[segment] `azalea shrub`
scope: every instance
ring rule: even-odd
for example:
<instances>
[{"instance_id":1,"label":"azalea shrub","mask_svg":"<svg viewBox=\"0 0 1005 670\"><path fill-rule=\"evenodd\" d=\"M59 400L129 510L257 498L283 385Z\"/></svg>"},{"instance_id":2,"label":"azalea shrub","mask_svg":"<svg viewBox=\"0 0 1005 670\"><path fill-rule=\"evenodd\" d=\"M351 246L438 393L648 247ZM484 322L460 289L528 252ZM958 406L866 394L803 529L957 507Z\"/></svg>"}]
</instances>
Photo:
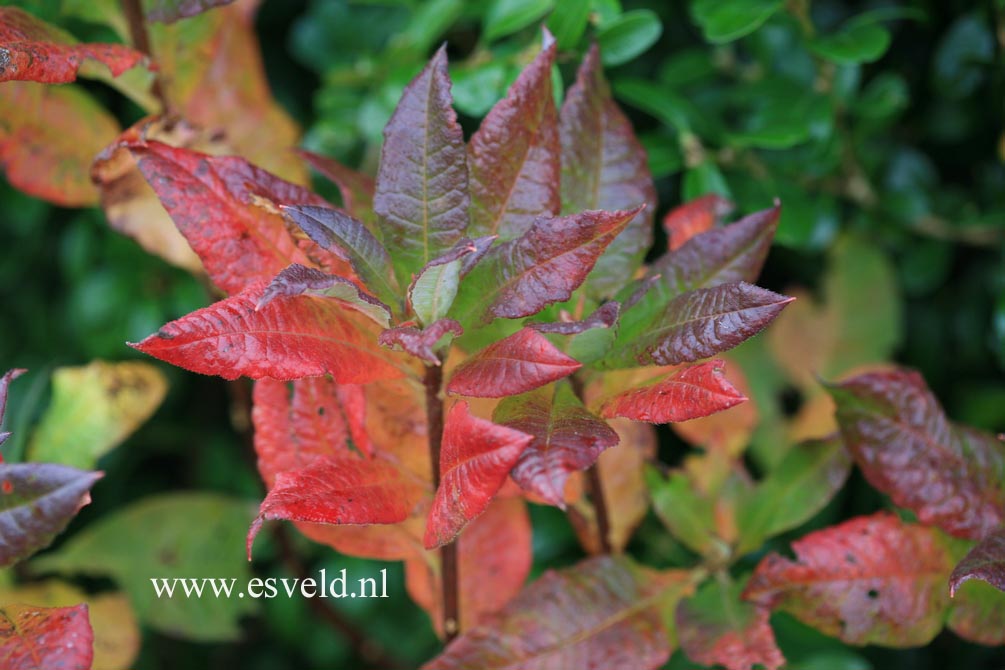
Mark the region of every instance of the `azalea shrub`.
<instances>
[{"instance_id":1,"label":"azalea shrub","mask_svg":"<svg viewBox=\"0 0 1005 670\"><path fill-rule=\"evenodd\" d=\"M918 648L945 633L988 647L1005 646L1005 446L999 436L951 421L919 373L889 362L901 338L897 285L885 256L851 233L831 248L820 291L793 286L792 296L757 286L788 202L756 210L690 178L686 201L660 211L650 157L614 96L603 67L631 60L660 34L656 14L528 6L521 13L498 2L483 16L486 40L533 33L507 86L487 106L472 97L486 67L474 56L460 68L470 81L456 85L446 44L403 87L383 129L373 175L294 145L296 125L270 97L254 39L253 3L124 4L122 12L79 13L133 44L78 43L63 30L18 7L0 8L0 97L9 103L3 167L12 186L65 206L100 204L110 226L202 283L209 303L155 327L129 345L148 357L227 382L234 427L244 433L265 492L259 498L167 490L103 512L38 556L100 492L109 453L147 420L166 396L166 374L146 360L59 368L51 374L52 397L26 445L21 424L0 468L0 566L19 565L1 584L0 658L6 667L132 668L140 648L140 626L175 639L208 642L246 639L246 616L281 616L281 604L237 599L162 600L150 587L151 577L309 576L301 555L325 555L321 565L393 565L406 597L426 612L417 622L430 642L414 651L380 644L343 614L346 601L308 605L350 643L358 661L374 667L494 668L868 667L859 647ZM147 113L126 129L78 82L78 75L106 82ZM579 547L565 560L541 563L540 535L560 527ZM739 16L696 2L695 20L718 41ZM853 486L870 491L877 504L842 515L835 509ZM71 112L94 123L83 139L60 134L61 117ZM397 47L426 57L432 43L414 35ZM562 59L584 46L567 86L561 85ZM376 600L366 617L383 617L402 604ZM4 410L15 368L0 380L0 418ZM115 588L80 580L80 575L110 579ZM289 661L273 648L260 662ZM854 465L866 482L848 483Z\"/></svg>"}]
</instances>

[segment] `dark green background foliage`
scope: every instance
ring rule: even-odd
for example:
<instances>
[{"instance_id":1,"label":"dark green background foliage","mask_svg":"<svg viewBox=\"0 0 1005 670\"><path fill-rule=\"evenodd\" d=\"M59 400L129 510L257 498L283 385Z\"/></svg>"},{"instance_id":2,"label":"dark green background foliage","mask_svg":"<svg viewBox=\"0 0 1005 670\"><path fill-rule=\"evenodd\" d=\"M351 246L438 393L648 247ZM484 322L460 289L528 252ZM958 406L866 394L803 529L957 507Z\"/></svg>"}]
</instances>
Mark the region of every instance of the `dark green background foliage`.
<instances>
[{"instance_id":1,"label":"dark green background foliage","mask_svg":"<svg viewBox=\"0 0 1005 670\"><path fill-rule=\"evenodd\" d=\"M849 233L890 259L899 289L903 335L893 359L920 370L953 419L1001 433L1005 424L1005 1L844 2L832 0L735 0L554 2L550 0L295 2L265 1L257 21L269 78L278 100L304 125L306 147L372 172L378 156L381 130L402 89L441 41L448 43L457 109L469 133L534 53L542 20L560 40L557 75L567 87L590 39L599 40L615 94L632 117L647 148L660 196L659 216L681 201L712 190L730 196L744 214L783 201L782 223L761 283L780 292L795 284L820 289L832 243ZM50 367L83 364L93 358L124 359L135 354L124 346L210 300L203 286L108 229L99 210L61 210L21 194L0 181L0 249L0 301L5 327L0 330L0 368L27 367L32 371L14 386L8 423L15 430L28 425L45 405ZM69 532L151 493L181 489L217 490L259 500L263 493L249 447L231 422L231 398L225 383L164 366L171 385L168 400L150 422L100 464L108 476ZM303 598L266 601L242 642L224 645L187 643L147 632L138 668L365 667L349 642L318 619ZM1002 668L1005 653L965 644L946 631L926 648L907 651L846 648L781 615L773 619L781 647L795 668ZM360 599L338 603L352 622L409 663L430 657L438 647L427 618L404 594L401 566L388 564L393 602ZM570 563L582 555L565 519L556 509L534 506L535 571ZM856 475L835 502L792 537L883 506L884 500ZM630 551L646 562L667 566L684 553L652 517L639 530ZM298 549L315 570L325 566L368 572L375 568L297 538ZM263 576L289 576L264 535L256 549L256 571ZM129 124L139 111L98 84L87 85ZM663 430L662 458L677 463L687 446ZM81 40L107 38L84 23L69 26ZM782 412L799 406L799 392L794 387L781 393ZM679 651L667 667L692 668Z\"/></svg>"}]
</instances>

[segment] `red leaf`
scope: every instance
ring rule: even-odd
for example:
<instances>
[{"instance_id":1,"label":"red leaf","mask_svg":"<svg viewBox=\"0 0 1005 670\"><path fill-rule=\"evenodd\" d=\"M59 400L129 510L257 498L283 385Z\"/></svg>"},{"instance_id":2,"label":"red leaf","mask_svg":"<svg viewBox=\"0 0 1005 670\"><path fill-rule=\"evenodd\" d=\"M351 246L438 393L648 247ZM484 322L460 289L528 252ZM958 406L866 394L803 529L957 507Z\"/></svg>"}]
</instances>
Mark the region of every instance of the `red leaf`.
<instances>
[{"instance_id":1,"label":"red leaf","mask_svg":"<svg viewBox=\"0 0 1005 670\"><path fill-rule=\"evenodd\" d=\"M115 77L146 59L140 52L120 44L77 44L75 39L63 30L42 21L16 7L0 7L0 82L13 81L34 81L44 83L66 83L74 81L81 66L88 60L102 62Z\"/></svg>"},{"instance_id":2,"label":"red leaf","mask_svg":"<svg viewBox=\"0 0 1005 670\"><path fill-rule=\"evenodd\" d=\"M524 328L517 332L492 344L466 360L455 369L447 385L447 392L477 397L502 397L526 392L570 375L580 368L581 364L560 351L541 334L530 328Z\"/></svg>"},{"instance_id":3,"label":"red leaf","mask_svg":"<svg viewBox=\"0 0 1005 670\"><path fill-rule=\"evenodd\" d=\"M573 215L553 218L538 218L520 238L493 247L472 270L462 285L457 300L457 313L474 322L489 322L493 317L520 318L533 315L548 305L567 300L586 278L600 255L640 210L636 208L628 211L588 211ZM464 324L466 319L457 317Z\"/></svg>"},{"instance_id":4,"label":"red leaf","mask_svg":"<svg viewBox=\"0 0 1005 670\"><path fill-rule=\"evenodd\" d=\"M385 460L347 457L317 459L301 469L277 473L274 485L260 506L259 513L248 532L247 550L250 561L252 544L265 520L284 520L328 524L392 524L401 522L408 518L424 494L424 487L408 473Z\"/></svg>"},{"instance_id":5,"label":"red leaf","mask_svg":"<svg viewBox=\"0 0 1005 670\"><path fill-rule=\"evenodd\" d=\"M38 463L0 464L0 568L8 566L48 546L56 535L63 530L80 509L91 502L89 490L104 473L83 471L61 465Z\"/></svg>"},{"instance_id":6,"label":"red leaf","mask_svg":"<svg viewBox=\"0 0 1005 670\"><path fill-rule=\"evenodd\" d=\"M757 604L790 612L805 623L853 645L880 644L899 647L916 646L928 643L942 627L947 600L944 585L951 567L950 557L933 529L905 523L890 513L880 513L867 517L858 517L834 527L812 533L793 543L796 562L772 553L760 562L746 589L743 598Z\"/></svg>"},{"instance_id":7,"label":"red leaf","mask_svg":"<svg viewBox=\"0 0 1005 670\"><path fill-rule=\"evenodd\" d=\"M464 137L452 106L445 46L440 48L428 65L405 89L394 113L386 126L374 201L385 243L393 258L400 286L408 285L412 275L432 260L450 249L463 236L468 224L469 194Z\"/></svg>"},{"instance_id":8,"label":"red leaf","mask_svg":"<svg viewBox=\"0 0 1005 670\"><path fill-rule=\"evenodd\" d=\"M603 361L611 367L630 367L636 365L673 365L694 361L720 353L736 346L764 329L793 299L743 282L738 282L687 292L672 300L651 322L648 327L629 335L621 331L612 351Z\"/></svg>"},{"instance_id":9,"label":"red leaf","mask_svg":"<svg viewBox=\"0 0 1005 670\"><path fill-rule=\"evenodd\" d=\"M675 617L677 636L682 648L691 660L702 665L723 665L729 670L751 670L755 666L762 666L767 670L778 670L785 662L769 623L770 612L767 608L754 606L738 601L743 582L725 587L716 581L708 581L694 597L682 600L678 605Z\"/></svg>"},{"instance_id":10,"label":"red leaf","mask_svg":"<svg viewBox=\"0 0 1005 670\"><path fill-rule=\"evenodd\" d=\"M310 377L290 383L268 379L259 380L254 385L252 419L254 426L254 444L258 459L258 467L267 488L271 488L278 473L301 469L319 459L351 456L350 445L369 456L372 450L365 428L365 399L362 387L355 385L339 385L327 377Z\"/></svg>"},{"instance_id":11,"label":"red leaf","mask_svg":"<svg viewBox=\"0 0 1005 670\"><path fill-rule=\"evenodd\" d=\"M441 482L430 511L424 541L426 548L431 549L451 542L467 524L484 511L505 480L516 461L533 438L528 434L472 416L466 402L460 400L450 408L445 421L440 458Z\"/></svg>"},{"instance_id":12,"label":"red leaf","mask_svg":"<svg viewBox=\"0 0 1005 670\"><path fill-rule=\"evenodd\" d=\"M714 360L681 369L653 384L617 395L604 403L600 413L606 418L621 417L652 423L663 423L678 422L706 416L733 407L747 399L728 382L724 375L724 361Z\"/></svg>"},{"instance_id":13,"label":"red leaf","mask_svg":"<svg viewBox=\"0 0 1005 670\"><path fill-rule=\"evenodd\" d=\"M859 375L829 388L837 406L837 419L846 445L869 482L892 498L896 504L914 511L922 523L937 525L955 536L978 540L1005 523L1005 445L990 435L950 422L918 373L904 369Z\"/></svg>"},{"instance_id":14,"label":"red leaf","mask_svg":"<svg viewBox=\"0 0 1005 670\"><path fill-rule=\"evenodd\" d=\"M541 51L531 64L525 68L510 89L506 97L492 108L471 140L468 147L471 193L471 230L478 235L499 235L503 241L518 237L528 230L537 216L558 215L561 205L559 189L561 176L558 116L552 91L551 69L555 59L556 46L552 37L545 30L544 43Z\"/></svg>"},{"instance_id":15,"label":"red leaf","mask_svg":"<svg viewBox=\"0 0 1005 670\"><path fill-rule=\"evenodd\" d=\"M659 573L637 566L625 557L604 556L588 560L561 571L548 571L525 589L495 617L485 624L468 631L451 643L441 655L424 666L424 670L612 670L616 669L655 670L667 662L673 647L667 636L662 615L689 587L687 573L677 572Z\"/></svg>"},{"instance_id":16,"label":"red leaf","mask_svg":"<svg viewBox=\"0 0 1005 670\"><path fill-rule=\"evenodd\" d=\"M0 129L0 162L11 185L29 194L65 207L81 207L96 204L99 193L91 182L89 168L92 160L119 132L118 122L97 101L77 86L51 86L29 82L6 82L0 88L0 105L4 119Z\"/></svg>"},{"instance_id":17,"label":"red leaf","mask_svg":"<svg viewBox=\"0 0 1005 670\"><path fill-rule=\"evenodd\" d=\"M255 308L266 286L258 283L240 293L167 324L140 343L130 346L165 361L195 372L233 379L243 375L253 378L291 379L331 374L339 384L363 383L403 376L403 360L377 345L377 326L343 307L338 300L305 296L274 300L259 310Z\"/></svg>"},{"instance_id":18,"label":"red leaf","mask_svg":"<svg viewBox=\"0 0 1005 670\"><path fill-rule=\"evenodd\" d=\"M200 258L214 283L228 294L235 294L257 280L270 279L292 263L321 267L334 274L348 275L344 263L315 247L307 240L298 241L291 235L283 218L273 205L299 203L325 205L324 201L306 189L280 179L238 157L228 156L211 156L183 148L174 148L159 142L127 141L126 145L136 158L140 169L181 231ZM308 257L308 249L320 259L320 264ZM271 200L272 206L258 204L258 199Z\"/></svg>"},{"instance_id":19,"label":"red leaf","mask_svg":"<svg viewBox=\"0 0 1005 670\"><path fill-rule=\"evenodd\" d=\"M969 551L962 561L955 567L950 577L950 596L954 597L961 585L971 579L983 580L1000 590L1005 592L1005 528L1000 528L983 539Z\"/></svg>"},{"instance_id":20,"label":"red leaf","mask_svg":"<svg viewBox=\"0 0 1005 670\"><path fill-rule=\"evenodd\" d=\"M730 201L716 194L710 194L692 200L669 211L665 216L662 223L668 239L668 250L673 251L678 249L688 240L701 233L711 230L715 225L719 217L729 214L735 206Z\"/></svg>"},{"instance_id":21,"label":"red leaf","mask_svg":"<svg viewBox=\"0 0 1005 670\"><path fill-rule=\"evenodd\" d=\"M590 413L572 391L568 384L561 383L524 394L504 399L497 407L493 415L493 421L533 436L533 440L520 457L510 476L523 488L538 495L550 504L565 508L564 494L566 482L571 473L589 468L604 450L619 444L618 435L607 423Z\"/></svg>"},{"instance_id":22,"label":"red leaf","mask_svg":"<svg viewBox=\"0 0 1005 670\"><path fill-rule=\"evenodd\" d=\"M340 192L345 210L353 216L366 224L373 232L376 216L373 210L373 202L375 187L375 180L368 175L351 170L334 160L306 150L300 149L296 152L302 157L317 171L336 185Z\"/></svg>"},{"instance_id":23,"label":"red leaf","mask_svg":"<svg viewBox=\"0 0 1005 670\"><path fill-rule=\"evenodd\" d=\"M461 630L467 630L482 623L492 614L503 608L521 589L530 571L532 562L532 529L525 502L519 498L497 498L488 507L485 512L471 523L457 540ZM438 633L442 635L442 587L435 557L427 554L406 561L406 586L409 594L415 602L427 611Z\"/></svg>"},{"instance_id":24,"label":"red leaf","mask_svg":"<svg viewBox=\"0 0 1005 670\"><path fill-rule=\"evenodd\" d=\"M6 408L7 397L10 383L28 370L22 369L11 369L2 376L0 376L0 426L3 425ZM0 446L11 436L11 432L4 431L0 431ZM2 463L2 457L0 457L0 463Z\"/></svg>"},{"instance_id":25,"label":"red leaf","mask_svg":"<svg viewBox=\"0 0 1005 670\"><path fill-rule=\"evenodd\" d=\"M94 636L88 617L88 606L84 604L68 607L45 608L18 604L0 605L0 666L6 670L90 670L92 665Z\"/></svg>"},{"instance_id":26,"label":"red leaf","mask_svg":"<svg viewBox=\"0 0 1005 670\"><path fill-rule=\"evenodd\" d=\"M399 346L408 353L432 365L441 365L441 361L435 350L435 346L448 332L457 338L464 333L459 323L451 319L440 319L421 330L414 327L397 327L383 331L379 337L380 344L387 347Z\"/></svg>"},{"instance_id":27,"label":"red leaf","mask_svg":"<svg viewBox=\"0 0 1005 670\"><path fill-rule=\"evenodd\" d=\"M596 262L598 269L587 281L587 289L593 296L604 297L618 290L632 277L652 243L652 220L656 205L656 195L645 152L636 138L630 122L611 97L610 89L604 77L598 48L593 45L579 68L575 82L565 96L560 115L560 133L562 149L562 191L563 213L598 209L611 210L630 209L645 203L645 210L635 212L631 220Z\"/></svg>"}]
</instances>

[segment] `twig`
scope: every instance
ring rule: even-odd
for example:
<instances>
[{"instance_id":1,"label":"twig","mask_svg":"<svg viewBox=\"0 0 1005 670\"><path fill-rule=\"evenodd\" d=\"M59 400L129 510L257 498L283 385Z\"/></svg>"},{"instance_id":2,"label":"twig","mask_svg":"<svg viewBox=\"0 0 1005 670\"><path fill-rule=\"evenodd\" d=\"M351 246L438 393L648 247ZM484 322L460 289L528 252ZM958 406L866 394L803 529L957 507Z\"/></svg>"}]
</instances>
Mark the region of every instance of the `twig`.
<instances>
[{"instance_id":1,"label":"twig","mask_svg":"<svg viewBox=\"0 0 1005 670\"><path fill-rule=\"evenodd\" d=\"M426 370L424 381L427 419L427 431L430 457L432 467L434 488L439 489L441 476L440 465L440 456L444 423L442 391L443 377L442 365L429 365ZM440 549L441 565L441 578L443 607L442 614L442 626L447 644L460 633L459 582L457 544L455 540Z\"/></svg>"},{"instance_id":2,"label":"twig","mask_svg":"<svg viewBox=\"0 0 1005 670\"><path fill-rule=\"evenodd\" d=\"M141 0L121 0L122 9L128 23L131 40L135 49L147 56L152 62L154 59L144 18ZM166 94L160 74L154 70L154 77L151 88L151 92L160 103L164 114L170 114L172 110L170 102Z\"/></svg>"},{"instance_id":3,"label":"twig","mask_svg":"<svg viewBox=\"0 0 1005 670\"><path fill-rule=\"evenodd\" d=\"M308 598L307 601L313 612L347 640L359 656L373 668L384 670L404 670L405 665L387 652L352 622L344 617L338 610L328 606L324 600L319 598ZM308 579L310 575L298 556L286 526L282 524L272 524L271 530L280 552L283 563L299 580Z\"/></svg>"}]
</instances>

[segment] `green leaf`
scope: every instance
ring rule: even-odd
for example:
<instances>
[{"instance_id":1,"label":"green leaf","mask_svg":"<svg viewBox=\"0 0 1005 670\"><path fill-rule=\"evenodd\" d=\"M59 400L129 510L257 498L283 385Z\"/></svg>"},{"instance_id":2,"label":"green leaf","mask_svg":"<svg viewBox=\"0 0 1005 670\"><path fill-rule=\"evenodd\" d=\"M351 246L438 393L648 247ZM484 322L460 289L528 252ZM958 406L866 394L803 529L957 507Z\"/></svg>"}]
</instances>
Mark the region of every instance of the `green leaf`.
<instances>
[{"instance_id":1,"label":"green leaf","mask_svg":"<svg viewBox=\"0 0 1005 670\"><path fill-rule=\"evenodd\" d=\"M689 477L683 472L671 472L665 480L654 467L646 466L645 479L652 501L655 513L671 533L691 550L703 556L709 555L722 542L715 535L714 507L695 490Z\"/></svg>"},{"instance_id":2,"label":"green leaf","mask_svg":"<svg viewBox=\"0 0 1005 670\"><path fill-rule=\"evenodd\" d=\"M717 194L729 199L733 198L730 189L724 177L714 162L706 161L687 169L683 178L682 195L684 201L689 201L708 194Z\"/></svg>"},{"instance_id":3,"label":"green leaf","mask_svg":"<svg viewBox=\"0 0 1005 670\"><path fill-rule=\"evenodd\" d=\"M59 463L83 469L92 468L100 457L119 444L147 420L164 399L168 384L161 372L150 364L136 361L116 363L95 361L87 366L59 368L52 374L53 397L34 434L28 448L28 460Z\"/></svg>"},{"instance_id":4,"label":"green leaf","mask_svg":"<svg viewBox=\"0 0 1005 670\"><path fill-rule=\"evenodd\" d=\"M737 553L744 554L760 547L764 540L797 527L811 518L825 506L843 485L850 472L851 460L840 439L834 439L803 443L793 447L766 479L759 483L753 495L739 510L738 524L741 538Z\"/></svg>"},{"instance_id":5,"label":"green leaf","mask_svg":"<svg viewBox=\"0 0 1005 670\"><path fill-rule=\"evenodd\" d=\"M853 104L853 110L859 118L874 120L886 120L896 116L905 110L910 103L910 93L908 85L904 78L895 72L881 72L867 84Z\"/></svg>"},{"instance_id":6,"label":"green leaf","mask_svg":"<svg viewBox=\"0 0 1005 670\"><path fill-rule=\"evenodd\" d=\"M958 101L974 93L986 79L991 71L995 48L992 30L981 14L975 12L960 17L951 25L942 38L935 52L934 63L934 82L938 90L948 97Z\"/></svg>"},{"instance_id":7,"label":"green leaf","mask_svg":"<svg viewBox=\"0 0 1005 670\"><path fill-rule=\"evenodd\" d=\"M601 50L603 65L614 66L628 62L651 47L658 40L662 33L662 25L658 17L653 11L646 9L628 11L602 27L598 32L597 39Z\"/></svg>"},{"instance_id":8,"label":"green leaf","mask_svg":"<svg viewBox=\"0 0 1005 670\"><path fill-rule=\"evenodd\" d=\"M970 641L989 646L1000 646L1005 644L1005 593L984 582L978 581L971 581L963 584L953 596L947 627L962 638Z\"/></svg>"},{"instance_id":9,"label":"green leaf","mask_svg":"<svg viewBox=\"0 0 1005 670\"><path fill-rule=\"evenodd\" d=\"M552 9L555 0L495 0L486 13L484 19L484 39L490 42L516 32L534 23L540 19Z\"/></svg>"},{"instance_id":10,"label":"green leaf","mask_svg":"<svg viewBox=\"0 0 1005 670\"><path fill-rule=\"evenodd\" d=\"M619 97L634 106L650 114L675 130L680 133L689 131L692 125L690 109L687 100L670 90L670 87L639 79L619 79L615 84L615 91Z\"/></svg>"},{"instance_id":11,"label":"green leaf","mask_svg":"<svg viewBox=\"0 0 1005 670\"><path fill-rule=\"evenodd\" d=\"M879 59L888 49L891 39L890 32L879 23L882 21L910 17L921 19L925 16L923 12L915 8L901 7L889 7L866 12L847 21L836 32L810 40L808 45L811 51L833 62L843 65L852 65L872 62Z\"/></svg>"},{"instance_id":12,"label":"green leaf","mask_svg":"<svg viewBox=\"0 0 1005 670\"><path fill-rule=\"evenodd\" d=\"M188 639L203 641L238 640L242 634L237 621L258 608L255 599L238 597L250 576L249 566L244 553L244 534L255 513L254 503L213 494L177 493L146 498L99 520L78 533L58 551L31 562L32 571L112 577L127 592L140 620L159 632ZM211 585L205 584L209 596L188 598L177 594L172 598L158 597L150 579L211 578L233 580L233 597L213 597Z\"/></svg>"},{"instance_id":13,"label":"green leaf","mask_svg":"<svg viewBox=\"0 0 1005 670\"><path fill-rule=\"evenodd\" d=\"M692 0L691 11L693 18L699 25L708 41L719 44L734 41L756 30L785 5L783 0Z\"/></svg>"},{"instance_id":14,"label":"green leaf","mask_svg":"<svg viewBox=\"0 0 1005 670\"><path fill-rule=\"evenodd\" d=\"M561 2L557 2L547 21L547 27L554 36L560 51L572 50L579 42L586 28L590 13L590 0L562 0Z\"/></svg>"}]
</instances>

